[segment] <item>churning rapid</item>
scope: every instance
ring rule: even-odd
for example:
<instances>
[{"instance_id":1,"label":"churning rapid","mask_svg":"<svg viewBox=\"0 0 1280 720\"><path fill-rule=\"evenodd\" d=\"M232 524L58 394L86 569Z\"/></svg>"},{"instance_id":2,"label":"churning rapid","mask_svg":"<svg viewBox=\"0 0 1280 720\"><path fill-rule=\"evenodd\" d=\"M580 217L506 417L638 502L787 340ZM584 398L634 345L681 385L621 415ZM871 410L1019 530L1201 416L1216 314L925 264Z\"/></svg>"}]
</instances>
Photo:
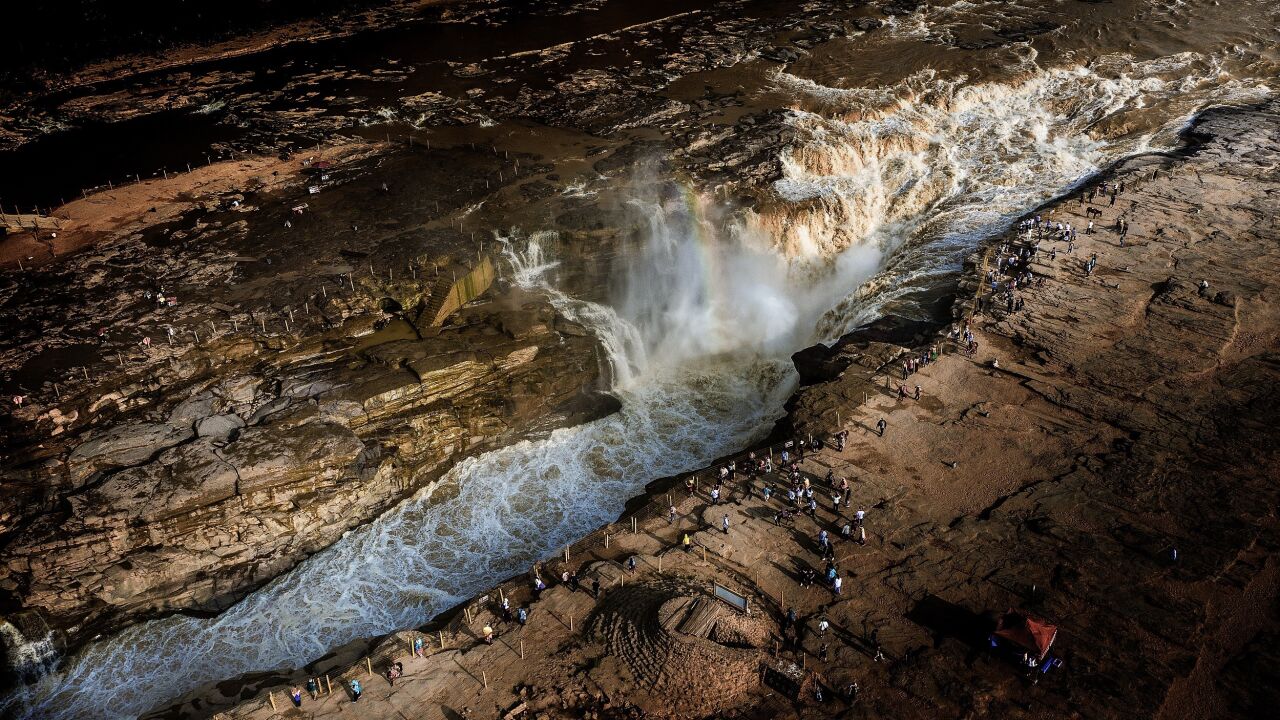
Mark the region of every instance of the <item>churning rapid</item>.
<instances>
[{"instance_id":1,"label":"churning rapid","mask_svg":"<svg viewBox=\"0 0 1280 720\"><path fill-rule=\"evenodd\" d=\"M988 67L979 73L921 67L875 75L882 83L859 83L856 63L843 68L832 50L770 76L768 91L783 99L796 142L779 149L784 171L770 202L751 210L729 210L693 187L631 201L648 226L644 241L620 257L612 303L577 300L558 286L549 232L537 227L504 237L513 281L546 293L563 313L595 329L609 356L622 409L613 416L462 462L437 484L305 562L215 618L172 617L142 624L92 644L57 670L8 698L0 712L37 717L78 718L133 716L209 682L252 671L301 665L350 640L417 625L616 517L625 502L653 478L695 468L757 439L770 428L795 384L789 353L814 341L830 339L887 311L920 316L944 292L962 257L980 238L1117 159L1138 152L1171 147L1187 118L1209 104L1253 102L1267 95L1272 60L1250 43L1232 41L1225 46L1146 57L1108 51L1091 53L1087 61L1048 59L1026 42L971 56ZM845 52L892 52L946 31L956 5L899 20L883 35L849 39Z\"/></svg>"}]
</instances>

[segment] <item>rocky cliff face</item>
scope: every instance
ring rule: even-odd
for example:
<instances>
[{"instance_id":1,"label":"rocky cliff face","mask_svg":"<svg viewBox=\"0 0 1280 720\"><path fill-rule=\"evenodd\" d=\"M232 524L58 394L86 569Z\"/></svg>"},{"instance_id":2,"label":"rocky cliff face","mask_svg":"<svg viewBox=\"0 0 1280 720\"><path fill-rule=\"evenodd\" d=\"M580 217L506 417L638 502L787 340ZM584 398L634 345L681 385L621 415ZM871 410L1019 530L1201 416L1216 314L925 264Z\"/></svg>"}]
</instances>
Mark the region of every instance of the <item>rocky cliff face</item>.
<instances>
[{"instance_id":1,"label":"rocky cliff face","mask_svg":"<svg viewBox=\"0 0 1280 720\"><path fill-rule=\"evenodd\" d=\"M89 428L64 440L66 450L32 468L10 470L3 501L6 533L4 591L11 609L38 613L51 625L80 637L143 617L171 611L215 612L442 475L458 458L611 409L607 400L589 395L599 376L593 339L563 320L559 332L551 306L531 300L520 308L495 312L481 304L434 337L397 337L412 330L404 321L350 341L313 340L277 353L247 349L213 373L177 387L142 386L92 403L100 407L146 403L146 410L105 428Z\"/></svg>"},{"instance_id":2,"label":"rocky cliff face","mask_svg":"<svg viewBox=\"0 0 1280 720\"><path fill-rule=\"evenodd\" d=\"M0 605L11 650L53 629L55 645L70 646L141 619L172 612L215 613L440 477L462 458L616 410L594 335L559 314L544 298L494 279L493 262L458 231L417 227L411 239L401 222L382 211L372 232L325 217L352 197L386 197L364 158L281 188L183 200L155 226L142 219L87 251L39 271L5 276L0 314L11 335L0 349L6 392L27 396L0 421ZM489 268L461 294L452 287L476 266ZM469 187L449 199L464 208ZM304 189L315 182L326 190L318 195ZM431 196L406 182L414 196Z\"/></svg>"}]
</instances>

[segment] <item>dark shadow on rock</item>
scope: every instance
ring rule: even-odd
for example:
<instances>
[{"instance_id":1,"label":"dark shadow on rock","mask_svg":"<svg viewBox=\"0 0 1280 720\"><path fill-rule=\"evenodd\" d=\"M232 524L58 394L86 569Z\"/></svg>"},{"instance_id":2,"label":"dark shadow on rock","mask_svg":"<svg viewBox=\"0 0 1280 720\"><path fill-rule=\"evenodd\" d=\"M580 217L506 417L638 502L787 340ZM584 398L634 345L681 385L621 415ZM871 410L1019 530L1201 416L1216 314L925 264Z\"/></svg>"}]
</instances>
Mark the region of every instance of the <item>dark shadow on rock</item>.
<instances>
[{"instance_id":1,"label":"dark shadow on rock","mask_svg":"<svg viewBox=\"0 0 1280 720\"><path fill-rule=\"evenodd\" d=\"M935 647L948 637L956 639L975 649L986 647L988 637L994 629L994 624L988 619L965 608L934 595L928 595L917 603L906 615L908 619L928 629L934 634Z\"/></svg>"}]
</instances>

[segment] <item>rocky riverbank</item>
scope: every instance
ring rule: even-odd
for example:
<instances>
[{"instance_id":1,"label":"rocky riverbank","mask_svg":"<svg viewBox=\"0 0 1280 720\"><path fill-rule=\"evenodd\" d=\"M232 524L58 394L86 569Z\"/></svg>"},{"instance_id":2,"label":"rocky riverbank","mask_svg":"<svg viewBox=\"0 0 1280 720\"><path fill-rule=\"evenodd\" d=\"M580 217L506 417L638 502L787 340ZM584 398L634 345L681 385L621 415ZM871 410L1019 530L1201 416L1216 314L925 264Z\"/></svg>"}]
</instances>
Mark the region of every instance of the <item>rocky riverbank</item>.
<instances>
[{"instance_id":1,"label":"rocky riverbank","mask_svg":"<svg viewBox=\"0 0 1280 720\"><path fill-rule=\"evenodd\" d=\"M511 286L502 256L485 253L446 218L484 191L483 178L455 188L438 216L409 230L386 213L371 229L340 225L332 216L358 196L389 203L392 191L379 171L389 160L378 146L347 143L283 161L252 158L88 197L74 204L60 242L78 254L6 275L4 322L15 340L4 348L7 405L1 533L6 573L0 587L6 620L29 642L46 638L64 648L141 619L176 611L212 614L431 483L462 458L614 411L617 402L599 392L608 385L607 367L590 332L559 314L545 299ZM109 209L111 220L92 215L95 206ZM405 182L395 192L425 190ZM7 658L14 666L40 658Z\"/></svg>"},{"instance_id":2,"label":"rocky riverbank","mask_svg":"<svg viewBox=\"0 0 1280 720\"><path fill-rule=\"evenodd\" d=\"M800 437L850 431L846 447L807 454L799 468L819 489L817 516L775 525L784 485L775 473L738 477L726 486L727 503L710 502L711 468L693 494L663 485L639 503L635 526L626 517L542 565L551 588L536 595L531 577L516 579L431 626L385 638L365 663L331 659L249 682L263 692L245 703L211 692L184 711L238 718L269 717L288 705L286 686L319 676L321 694L301 707L316 718L349 711L348 679L364 683L360 709L367 716L531 717L831 716L958 717L1258 717L1275 701L1276 636L1280 636L1276 461L1278 232L1274 223L1280 109L1273 104L1249 110L1210 110L1188 131L1185 151L1130 159L1084 187L1125 184L1117 199L1068 196L1038 210L1041 217L1085 229L1089 207L1102 211L1093 233L1080 232L1072 247L1043 235L1030 269L1039 280L1020 288L1021 310L992 304L987 273L1004 242L1017 248L1035 241L1015 230L971 258L954 331L968 324L978 348L970 357L942 338L940 356L904 380L900 362L925 350L901 346L902 328L847 340L833 353L806 353L812 382L795 397L787 423ZM1053 652L1064 664L1036 682L986 646L992 619L1010 607L1026 607L1060 626ZM844 592L796 585L804 568L821 568L815 537L823 528L832 535ZM744 617L708 594L713 581L745 595L753 611ZM828 473L851 482L851 504L833 511L824 479ZM866 545L840 538L840 529L857 509L866 511ZM501 619L501 599L530 612L527 625ZM393 685L374 675L402 662L406 674ZM921 386L920 400L898 397L898 385ZM565 570L577 571L580 590L557 581ZM425 640L425 658L409 656L417 638ZM487 624L498 632L492 645L479 637ZM1123 244L1115 220L1129 222ZM686 532L693 551L678 548Z\"/></svg>"},{"instance_id":3,"label":"rocky riverbank","mask_svg":"<svg viewBox=\"0 0 1280 720\"><path fill-rule=\"evenodd\" d=\"M854 13L836 23L815 6L796 16L741 17L720 6L701 25L664 15L618 31L659 66L643 82L622 64L580 73L562 45L443 68L436 92L402 98L396 110L429 131L404 128L368 139L349 134L301 147L297 127L326 136L364 121L346 113L368 105L328 95L325 113L279 111L285 96L236 75L228 95L205 96L205 80L176 72L146 81L108 103L124 118L153 111L156 96L231 104L242 118L273 107L256 143L221 148L198 164L97 188L53 211L58 227L8 235L0 246L5 343L0 348L1 390L10 411L0 424L4 448L0 535L6 573L0 580L0 610L24 644L50 638L64 652L123 625L170 612L214 613L428 484L463 457L613 410L615 401L596 392L609 384L594 338L545 303L512 287L497 235L514 228L555 229L559 284L579 297L605 298L614 254L631 242L645 221L628 204L634 193L673 194L671 177L693 176L747 201L777 178L788 129L772 94L747 101L739 74L714 72L775 40L778 44L747 72L753 84L798 50L872 23ZM504 27L515 20L481 2L442 26ZM454 285L487 265L498 277L453 302ZM619 40L606 33L575 39L576 52L598 53ZM310 76L289 87L314 102L315 88L335 78ZM475 298L479 303L439 323L442 313ZM515 77L529 81L517 97L506 92Z\"/></svg>"}]
</instances>

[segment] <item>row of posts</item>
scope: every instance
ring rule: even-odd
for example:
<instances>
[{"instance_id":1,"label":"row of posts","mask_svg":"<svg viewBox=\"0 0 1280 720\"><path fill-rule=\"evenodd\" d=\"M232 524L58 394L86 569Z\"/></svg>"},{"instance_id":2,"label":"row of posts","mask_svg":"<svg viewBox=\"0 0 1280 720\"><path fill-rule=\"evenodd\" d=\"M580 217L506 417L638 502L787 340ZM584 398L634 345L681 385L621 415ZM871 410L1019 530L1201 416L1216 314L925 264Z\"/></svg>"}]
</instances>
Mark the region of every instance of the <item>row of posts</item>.
<instances>
[{"instance_id":1,"label":"row of posts","mask_svg":"<svg viewBox=\"0 0 1280 720\"><path fill-rule=\"evenodd\" d=\"M282 318L286 333L293 332L293 325L296 321L293 307L287 307L281 312L286 316ZM259 315L256 325L261 328L262 333L269 335L268 322L266 315ZM174 345L178 334L171 326L165 326L168 345ZM217 326L214 321L209 320L210 332L204 339L212 340L217 336ZM199 344L203 341L199 330L193 327L190 331L194 344ZM118 366L123 367L127 359L124 352L117 351L116 358ZM344 276L352 292L356 289L353 272ZM234 317L230 319L232 333L239 333L239 320ZM418 276L416 263L410 263L410 275L416 280ZM78 367L87 382L91 380L87 367ZM60 383L53 384L57 400L61 400ZM310 301L304 301L303 312L310 317ZM320 288L322 297L328 299L327 285L322 284ZM388 280L394 283L394 271L388 268ZM371 277L378 277L371 262L369 268ZM434 266L435 275L439 277L439 266ZM456 282L456 271L453 271L452 282ZM339 276L338 284L341 288L343 276ZM253 311L249 311L250 319L254 315ZM478 255L478 262L483 256ZM170 358L172 364L174 358Z\"/></svg>"}]
</instances>

